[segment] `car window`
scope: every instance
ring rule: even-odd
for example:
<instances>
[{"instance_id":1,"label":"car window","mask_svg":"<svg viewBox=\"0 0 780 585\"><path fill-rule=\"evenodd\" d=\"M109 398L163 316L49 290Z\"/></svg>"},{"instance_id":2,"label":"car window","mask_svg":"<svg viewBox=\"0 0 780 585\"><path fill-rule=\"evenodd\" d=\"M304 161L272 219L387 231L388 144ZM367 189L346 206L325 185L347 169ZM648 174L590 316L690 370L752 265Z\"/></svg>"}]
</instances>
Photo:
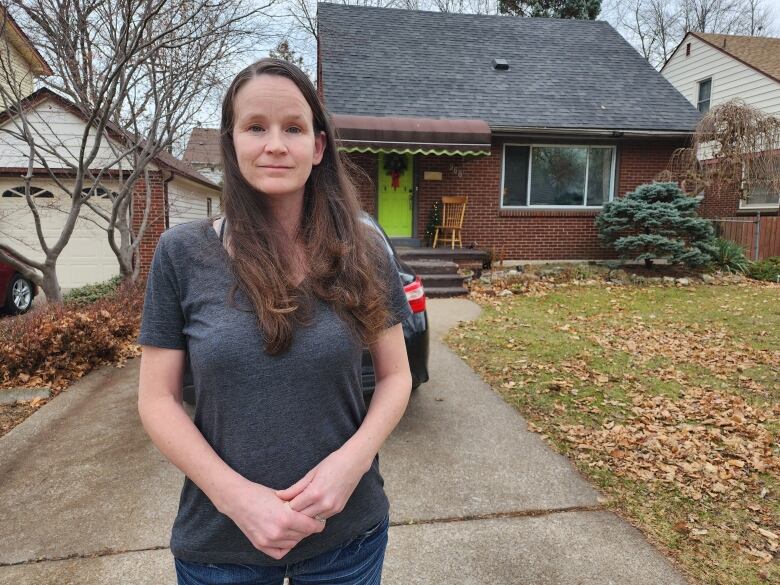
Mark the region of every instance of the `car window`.
<instances>
[{"instance_id":1,"label":"car window","mask_svg":"<svg viewBox=\"0 0 780 585\"><path fill-rule=\"evenodd\" d=\"M395 254L393 249L390 243L386 237L383 232L373 220L371 217L365 214L361 214L361 221L368 225L376 232L380 235L382 242L383 242L388 253L392 258L395 258Z\"/></svg>"}]
</instances>

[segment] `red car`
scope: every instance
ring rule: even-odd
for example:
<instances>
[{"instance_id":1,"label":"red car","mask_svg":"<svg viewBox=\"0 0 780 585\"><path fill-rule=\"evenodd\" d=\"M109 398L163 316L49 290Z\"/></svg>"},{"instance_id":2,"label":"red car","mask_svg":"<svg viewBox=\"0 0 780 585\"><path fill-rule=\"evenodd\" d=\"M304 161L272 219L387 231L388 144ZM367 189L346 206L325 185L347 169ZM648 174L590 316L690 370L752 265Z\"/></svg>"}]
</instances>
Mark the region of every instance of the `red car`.
<instances>
[{"instance_id":1,"label":"red car","mask_svg":"<svg viewBox=\"0 0 780 585\"><path fill-rule=\"evenodd\" d=\"M29 310L32 305L33 299L37 291L36 287L32 282L25 278L12 267L4 263L0 262L0 311L8 314L15 315L23 313Z\"/></svg>"}]
</instances>

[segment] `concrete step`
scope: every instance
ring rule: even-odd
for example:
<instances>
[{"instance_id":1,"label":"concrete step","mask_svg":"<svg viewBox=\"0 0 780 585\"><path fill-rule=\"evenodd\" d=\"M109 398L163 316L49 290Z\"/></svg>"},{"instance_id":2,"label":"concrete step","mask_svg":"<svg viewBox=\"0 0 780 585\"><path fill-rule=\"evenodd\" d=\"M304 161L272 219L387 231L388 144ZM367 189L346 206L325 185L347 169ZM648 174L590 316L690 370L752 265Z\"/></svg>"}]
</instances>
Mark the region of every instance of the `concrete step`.
<instances>
[{"instance_id":1,"label":"concrete step","mask_svg":"<svg viewBox=\"0 0 780 585\"><path fill-rule=\"evenodd\" d=\"M462 287L463 285L464 277L456 273L452 274L421 274L419 275L426 290L433 288Z\"/></svg>"},{"instance_id":2,"label":"concrete step","mask_svg":"<svg viewBox=\"0 0 780 585\"><path fill-rule=\"evenodd\" d=\"M452 297L465 296L468 294L468 290L462 286L460 287L425 287L426 298L447 298Z\"/></svg>"},{"instance_id":3,"label":"concrete step","mask_svg":"<svg viewBox=\"0 0 780 585\"><path fill-rule=\"evenodd\" d=\"M454 262L447 260L415 259L406 261L406 264L415 271L418 275L443 274L457 274L458 266L459 265Z\"/></svg>"}]
</instances>

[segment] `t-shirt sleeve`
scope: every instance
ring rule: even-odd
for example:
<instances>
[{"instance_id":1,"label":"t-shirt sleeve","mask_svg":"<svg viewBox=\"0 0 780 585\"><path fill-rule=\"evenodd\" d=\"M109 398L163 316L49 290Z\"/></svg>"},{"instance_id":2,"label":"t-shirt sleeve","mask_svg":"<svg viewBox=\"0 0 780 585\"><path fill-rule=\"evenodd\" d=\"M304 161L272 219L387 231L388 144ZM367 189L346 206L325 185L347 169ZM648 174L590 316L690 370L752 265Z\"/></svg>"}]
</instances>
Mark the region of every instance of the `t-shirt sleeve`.
<instances>
[{"instance_id":1,"label":"t-shirt sleeve","mask_svg":"<svg viewBox=\"0 0 780 585\"><path fill-rule=\"evenodd\" d=\"M397 266L394 260L385 248L380 268L380 274L385 280L388 286L388 302L389 316L387 324L388 328L402 322L412 315L412 313Z\"/></svg>"},{"instance_id":2,"label":"t-shirt sleeve","mask_svg":"<svg viewBox=\"0 0 780 585\"><path fill-rule=\"evenodd\" d=\"M179 285L174 266L167 251L165 243L166 239L163 235L159 240L154 253L147 281L140 333L137 341L139 344L171 349L186 349L186 340L183 330L185 321L181 306Z\"/></svg>"}]
</instances>

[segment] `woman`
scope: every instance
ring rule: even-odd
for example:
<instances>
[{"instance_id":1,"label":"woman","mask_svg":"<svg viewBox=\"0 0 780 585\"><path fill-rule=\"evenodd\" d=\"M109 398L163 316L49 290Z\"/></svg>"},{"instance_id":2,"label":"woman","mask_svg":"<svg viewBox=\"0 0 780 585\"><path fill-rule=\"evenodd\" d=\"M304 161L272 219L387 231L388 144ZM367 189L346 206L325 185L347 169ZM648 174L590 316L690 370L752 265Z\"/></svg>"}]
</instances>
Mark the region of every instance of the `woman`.
<instances>
[{"instance_id":1,"label":"woman","mask_svg":"<svg viewBox=\"0 0 780 585\"><path fill-rule=\"evenodd\" d=\"M282 60L263 59L237 74L222 106L221 145L224 167L223 218L191 222L165 231L158 244L150 271L139 343L143 346L139 390L139 411L144 428L160 451L186 475L170 543L180 584L242 583L280 585L287 576L292 583L379 584L387 539L388 507L376 454L404 413L412 385L400 322L411 313L399 276L380 241L359 218L359 203L336 149L332 125L310 81L298 68ZM378 382L367 413L361 391L361 351L367 345L372 355ZM196 396L194 423L182 408L182 379L187 353L191 364Z\"/></svg>"}]
</instances>

